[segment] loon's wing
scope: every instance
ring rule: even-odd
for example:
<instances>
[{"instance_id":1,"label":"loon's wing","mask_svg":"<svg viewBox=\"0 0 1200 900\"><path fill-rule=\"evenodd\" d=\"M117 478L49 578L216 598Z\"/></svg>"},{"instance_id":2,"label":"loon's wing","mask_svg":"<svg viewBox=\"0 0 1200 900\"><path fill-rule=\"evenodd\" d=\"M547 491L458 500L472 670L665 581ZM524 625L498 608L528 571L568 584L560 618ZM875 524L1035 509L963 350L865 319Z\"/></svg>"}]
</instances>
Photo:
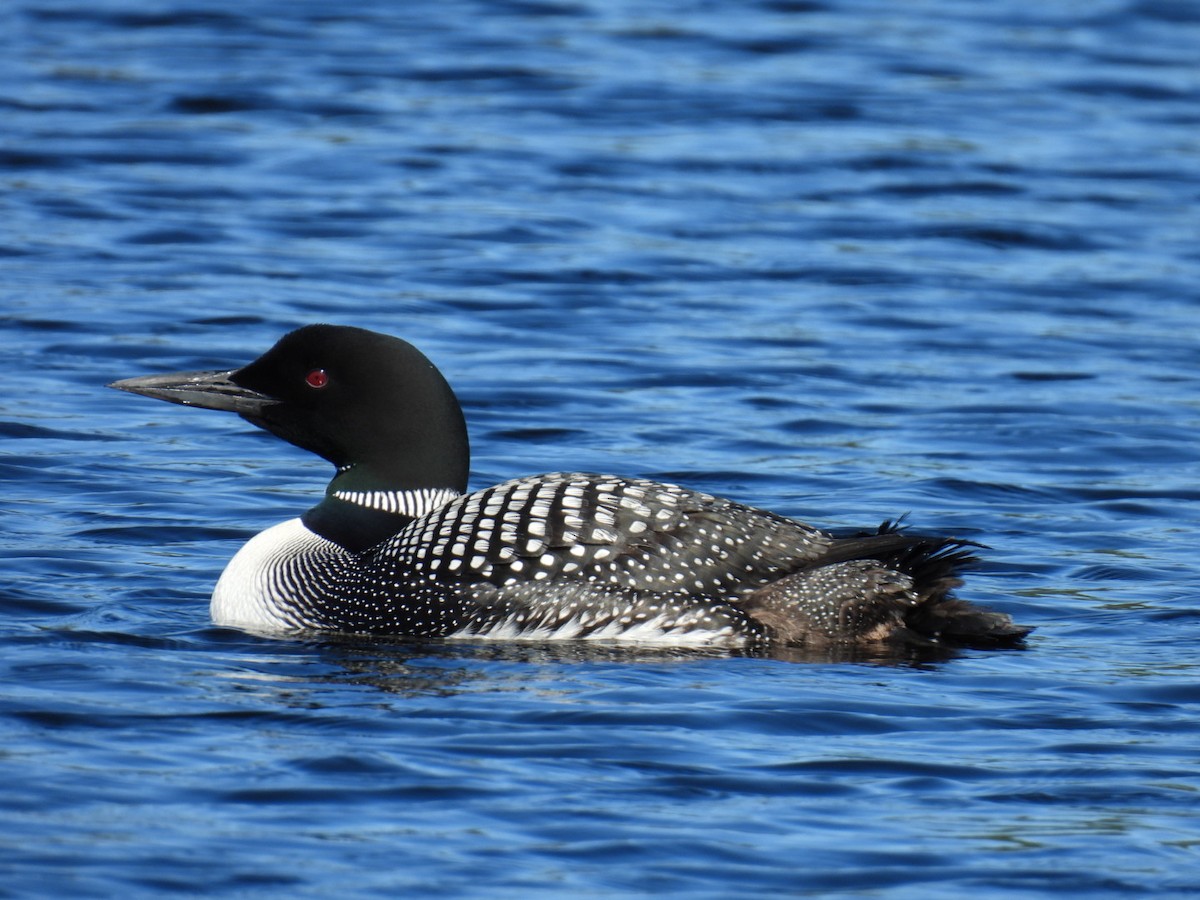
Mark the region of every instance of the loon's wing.
<instances>
[{"instance_id":1,"label":"loon's wing","mask_svg":"<svg viewBox=\"0 0 1200 900\"><path fill-rule=\"evenodd\" d=\"M835 541L818 529L700 492L654 481L588 474L556 473L518 479L460 497L414 521L371 553L406 558L442 578L501 585L547 581L558 584L580 582L623 590L703 596L722 596L769 583L783 575L819 561Z\"/></svg>"}]
</instances>

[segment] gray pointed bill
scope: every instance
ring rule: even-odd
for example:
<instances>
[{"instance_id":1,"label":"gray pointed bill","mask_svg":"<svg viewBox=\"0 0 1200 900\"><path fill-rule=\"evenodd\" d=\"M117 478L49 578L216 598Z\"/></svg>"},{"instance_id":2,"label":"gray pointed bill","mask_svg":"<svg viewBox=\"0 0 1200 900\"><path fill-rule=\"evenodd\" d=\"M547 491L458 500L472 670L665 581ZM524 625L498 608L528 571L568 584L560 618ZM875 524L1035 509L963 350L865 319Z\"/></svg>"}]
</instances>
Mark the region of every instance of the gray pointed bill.
<instances>
[{"instance_id":1,"label":"gray pointed bill","mask_svg":"<svg viewBox=\"0 0 1200 900\"><path fill-rule=\"evenodd\" d=\"M231 379L237 370L223 371L205 371L173 373L135 377L114 382L107 386L120 390L183 405L234 412L246 416L259 416L264 408L278 402L276 399L236 384Z\"/></svg>"}]
</instances>

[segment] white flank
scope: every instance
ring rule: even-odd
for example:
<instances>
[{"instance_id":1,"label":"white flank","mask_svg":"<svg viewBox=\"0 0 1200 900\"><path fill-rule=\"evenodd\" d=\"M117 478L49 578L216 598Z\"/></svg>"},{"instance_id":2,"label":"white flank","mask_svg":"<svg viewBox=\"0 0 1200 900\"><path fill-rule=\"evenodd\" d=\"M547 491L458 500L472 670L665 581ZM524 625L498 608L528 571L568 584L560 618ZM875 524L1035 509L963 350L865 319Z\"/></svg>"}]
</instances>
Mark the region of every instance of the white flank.
<instances>
[{"instance_id":1,"label":"white flank","mask_svg":"<svg viewBox=\"0 0 1200 900\"><path fill-rule=\"evenodd\" d=\"M601 628L582 635L583 625L578 618L573 618L555 627L530 628L510 618L481 632L468 627L448 636L452 638L513 641L548 641L571 640L594 641L675 647L742 647L746 642L745 635L735 633L731 627L708 629L696 626L680 626L678 618L664 615L631 625L616 620Z\"/></svg>"}]
</instances>

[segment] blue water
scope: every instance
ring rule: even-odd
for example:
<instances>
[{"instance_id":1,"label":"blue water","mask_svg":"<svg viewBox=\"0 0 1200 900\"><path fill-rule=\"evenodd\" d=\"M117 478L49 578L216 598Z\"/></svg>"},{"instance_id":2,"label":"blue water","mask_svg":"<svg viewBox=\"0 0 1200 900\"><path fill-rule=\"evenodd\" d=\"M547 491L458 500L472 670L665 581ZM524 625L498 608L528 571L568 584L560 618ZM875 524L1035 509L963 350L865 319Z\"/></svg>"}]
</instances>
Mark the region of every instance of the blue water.
<instances>
[{"instance_id":1,"label":"blue water","mask_svg":"<svg viewBox=\"0 0 1200 900\"><path fill-rule=\"evenodd\" d=\"M1200 8L1187 0L1022 3L618 0L328 4L273 0L11 0L0 7L0 393L5 576L0 585L0 894L7 896L847 896L885 898L1186 896L1200 892L1200 576L1197 569L1200 397ZM424 348L458 388L473 432L475 485L564 467L668 478L828 526L867 526L908 511L914 528L962 534L992 547L962 593L1039 627L1025 652L855 658L511 645L265 639L210 626L206 598L223 565L246 537L307 507L328 480L326 465L231 418L105 391L105 382L142 373L239 365L296 325L322 319L397 333Z\"/></svg>"}]
</instances>

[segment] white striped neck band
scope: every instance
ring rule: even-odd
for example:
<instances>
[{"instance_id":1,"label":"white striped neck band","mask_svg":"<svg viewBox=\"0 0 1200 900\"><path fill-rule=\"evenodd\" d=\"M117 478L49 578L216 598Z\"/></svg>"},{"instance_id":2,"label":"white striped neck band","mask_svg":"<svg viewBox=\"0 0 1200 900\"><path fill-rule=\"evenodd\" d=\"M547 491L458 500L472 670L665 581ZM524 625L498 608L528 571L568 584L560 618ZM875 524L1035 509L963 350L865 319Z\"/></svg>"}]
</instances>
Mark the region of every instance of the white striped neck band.
<instances>
[{"instance_id":1,"label":"white striped neck band","mask_svg":"<svg viewBox=\"0 0 1200 900\"><path fill-rule=\"evenodd\" d=\"M338 490L333 492L333 496L337 499L367 508L415 518L426 514L461 496L459 492L446 488L421 488L419 489L392 491L366 491Z\"/></svg>"}]
</instances>

